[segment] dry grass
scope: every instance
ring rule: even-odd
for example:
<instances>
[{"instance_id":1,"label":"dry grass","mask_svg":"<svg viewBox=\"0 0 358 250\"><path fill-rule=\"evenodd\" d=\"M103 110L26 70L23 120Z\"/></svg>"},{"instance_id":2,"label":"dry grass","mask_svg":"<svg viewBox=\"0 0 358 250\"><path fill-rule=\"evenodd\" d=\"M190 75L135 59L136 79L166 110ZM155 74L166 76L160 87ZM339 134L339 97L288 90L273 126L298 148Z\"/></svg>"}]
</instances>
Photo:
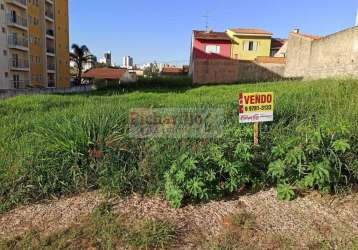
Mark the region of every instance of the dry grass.
<instances>
[{"instance_id":1,"label":"dry grass","mask_svg":"<svg viewBox=\"0 0 358 250\"><path fill-rule=\"evenodd\" d=\"M0 249L92 249L128 249L132 248L137 249L166 249L171 245L176 233L175 227L166 221L153 219L147 219L128 222L112 213L112 206L108 203L102 203L91 215L85 218L78 224L72 226L64 230L54 232L48 235L41 234L39 230L33 229L29 231L24 235L0 241Z\"/></svg>"},{"instance_id":2,"label":"dry grass","mask_svg":"<svg viewBox=\"0 0 358 250\"><path fill-rule=\"evenodd\" d=\"M237 249L358 249L357 209L358 195L354 194L342 198L334 196L321 196L317 193L312 193L291 202L283 202L276 200L275 189L254 194L242 196L236 199L225 201L215 201L208 203L176 209L171 208L166 201L158 197L149 197L135 196L125 199L114 199L109 202L98 202L103 199L96 192L51 203L20 208L0 217L0 233L11 236L0 242L0 249L126 249ZM23 228L10 226L16 224L15 219L19 220L29 217L35 221L31 224L23 224ZM55 213L62 208L62 214L73 214L60 219ZM101 204L95 206L93 211L88 206L91 202ZM40 218L37 209L43 214L49 214ZM54 227L57 218L58 223Z\"/></svg>"}]
</instances>

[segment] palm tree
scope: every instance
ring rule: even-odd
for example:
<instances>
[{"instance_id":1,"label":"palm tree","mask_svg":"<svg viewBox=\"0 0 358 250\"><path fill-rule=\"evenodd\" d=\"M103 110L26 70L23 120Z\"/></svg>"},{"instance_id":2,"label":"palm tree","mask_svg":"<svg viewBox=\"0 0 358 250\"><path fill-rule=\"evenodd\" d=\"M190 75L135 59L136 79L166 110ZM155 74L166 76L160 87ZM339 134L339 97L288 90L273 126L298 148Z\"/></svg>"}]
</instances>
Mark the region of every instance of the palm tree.
<instances>
[{"instance_id":1,"label":"palm tree","mask_svg":"<svg viewBox=\"0 0 358 250\"><path fill-rule=\"evenodd\" d=\"M78 70L76 78L76 82L78 85L82 83L82 76L83 64L89 62L91 62L94 58L94 56L90 54L90 52L87 46L85 45L80 46L76 44L73 44L71 48L72 48L72 52L70 54L70 60L74 62Z\"/></svg>"}]
</instances>

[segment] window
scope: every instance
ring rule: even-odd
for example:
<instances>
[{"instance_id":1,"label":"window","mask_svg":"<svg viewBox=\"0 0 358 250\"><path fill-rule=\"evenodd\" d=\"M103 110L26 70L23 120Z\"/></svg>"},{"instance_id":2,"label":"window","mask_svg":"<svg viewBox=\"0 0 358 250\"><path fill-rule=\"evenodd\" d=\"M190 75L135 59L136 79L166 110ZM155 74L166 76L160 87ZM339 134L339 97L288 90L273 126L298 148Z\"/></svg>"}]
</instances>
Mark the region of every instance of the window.
<instances>
[{"instance_id":1,"label":"window","mask_svg":"<svg viewBox=\"0 0 358 250\"><path fill-rule=\"evenodd\" d=\"M248 41L244 43L244 50L247 51L257 51L258 46L258 42L252 41Z\"/></svg>"},{"instance_id":2,"label":"window","mask_svg":"<svg viewBox=\"0 0 358 250\"><path fill-rule=\"evenodd\" d=\"M237 54L235 54L234 57L235 59L239 59L239 55Z\"/></svg>"},{"instance_id":3,"label":"window","mask_svg":"<svg viewBox=\"0 0 358 250\"><path fill-rule=\"evenodd\" d=\"M19 75L13 75L13 87L15 88L19 88L20 86L20 80L18 79L20 79Z\"/></svg>"},{"instance_id":4,"label":"window","mask_svg":"<svg viewBox=\"0 0 358 250\"><path fill-rule=\"evenodd\" d=\"M207 45L206 48L206 53L211 53L220 54L220 46L214 45Z\"/></svg>"}]
</instances>

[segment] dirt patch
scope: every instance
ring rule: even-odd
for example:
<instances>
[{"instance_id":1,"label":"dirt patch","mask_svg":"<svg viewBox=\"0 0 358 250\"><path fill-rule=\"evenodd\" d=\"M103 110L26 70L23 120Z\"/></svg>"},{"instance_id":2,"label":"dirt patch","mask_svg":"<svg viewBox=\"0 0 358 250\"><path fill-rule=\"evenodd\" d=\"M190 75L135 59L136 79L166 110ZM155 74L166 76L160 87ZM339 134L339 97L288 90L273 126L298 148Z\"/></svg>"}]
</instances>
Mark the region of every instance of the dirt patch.
<instances>
[{"instance_id":1,"label":"dirt patch","mask_svg":"<svg viewBox=\"0 0 358 250\"><path fill-rule=\"evenodd\" d=\"M65 229L73 224L80 222L81 218L87 215L105 199L96 192L89 192L91 193L86 193L73 197L45 203L20 207L5 214L0 216L0 237L18 235L24 233L29 230L35 228L41 232L50 233L54 231Z\"/></svg>"},{"instance_id":2,"label":"dirt patch","mask_svg":"<svg viewBox=\"0 0 358 250\"><path fill-rule=\"evenodd\" d=\"M116 199L110 201L114 213L125 220L148 218L164 219L176 225L179 233L175 249L197 249L201 243L220 236L227 226L225 221L228 216L246 212L255 218L255 228L250 237L252 242L260 242L259 249L272 249L278 241L273 238L288 239L295 242L298 248L303 248L323 242L328 241L330 247L343 246L351 240L358 236L358 195L354 194L341 199L331 196L323 197L315 192L290 202L283 202L276 200L276 191L272 189L251 195L247 195L228 201L216 201L196 206L189 206L179 209L172 209L167 202L160 198L151 198L134 195L126 199ZM81 219L90 214L104 199L98 192L92 192L75 197L16 209L0 217L0 237L19 235L33 228L47 234L67 228L81 221ZM260 241L260 237L265 239Z\"/></svg>"}]
</instances>

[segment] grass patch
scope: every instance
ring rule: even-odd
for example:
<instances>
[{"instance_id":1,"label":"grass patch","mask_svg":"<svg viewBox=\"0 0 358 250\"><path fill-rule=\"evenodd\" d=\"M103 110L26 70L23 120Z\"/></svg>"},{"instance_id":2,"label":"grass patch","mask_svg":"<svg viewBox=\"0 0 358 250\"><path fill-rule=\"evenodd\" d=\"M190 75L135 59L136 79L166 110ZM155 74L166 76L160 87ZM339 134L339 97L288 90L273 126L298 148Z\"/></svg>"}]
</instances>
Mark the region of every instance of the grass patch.
<instances>
[{"instance_id":1,"label":"grass patch","mask_svg":"<svg viewBox=\"0 0 358 250\"><path fill-rule=\"evenodd\" d=\"M120 248L149 249L166 249L172 244L176 233L175 227L168 222L162 220L148 219L136 220L130 223L115 215L112 211L111 205L107 203L103 203L95 210L91 216L82 219L82 223L73 226L65 230L45 236L36 229L30 231L24 235L10 239L0 240L0 249L90 249L116 249Z\"/></svg>"},{"instance_id":2,"label":"grass patch","mask_svg":"<svg viewBox=\"0 0 358 250\"><path fill-rule=\"evenodd\" d=\"M140 90L105 90L77 95L21 96L0 102L0 213L21 204L73 194L97 188L110 195L127 195L133 192L145 194L163 193L175 208L187 203L221 198L242 189L256 190L264 186L275 185L279 187L278 196L282 199L292 199L303 190L317 189L323 192L335 192L358 181L358 101L358 85L356 80L323 80L317 81L265 83L173 89L168 87L147 87ZM220 138L156 138L142 139L132 138L129 133L129 113L132 108L151 108L184 108L189 110L219 108L224 109L223 128L224 137ZM275 122L263 124L261 131L261 147L254 147L252 141L252 126L239 124L236 111L238 94L242 92L271 91L275 92Z\"/></svg>"}]
</instances>

